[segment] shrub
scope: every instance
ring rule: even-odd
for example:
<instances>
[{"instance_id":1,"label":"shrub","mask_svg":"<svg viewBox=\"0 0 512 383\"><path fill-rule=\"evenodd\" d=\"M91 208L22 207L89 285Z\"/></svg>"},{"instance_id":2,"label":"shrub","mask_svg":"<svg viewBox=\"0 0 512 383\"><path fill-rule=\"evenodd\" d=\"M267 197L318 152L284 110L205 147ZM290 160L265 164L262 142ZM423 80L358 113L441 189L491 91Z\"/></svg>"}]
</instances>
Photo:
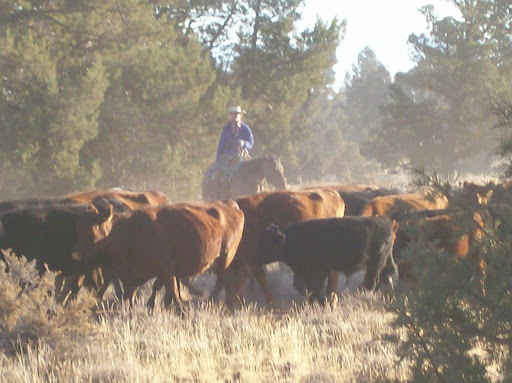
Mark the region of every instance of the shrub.
<instances>
[{"instance_id":1,"label":"shrub","mask_svg":"<svg viewBox=\"0 0 512 383\"><path fill-rule=\"evenodd\" d=\"M4 349L13 352L25 350L27 345L43 340L48 342L52 345L65 349L71 340L75 342L81 336L85 336L90 329L92 323L90 309L95 303L94 298L87 293L80 294L77 300L71 302L65 307L57 303L55 296L55 281L56 273L47 271L40 277L33 261L28 263L25 257L18 257L10 252L4 252L5 261L0 263L0 343Z\"/></svg>"},{"instance_id":2,"label":"shrub","mask_svg":"<svg viewBox=\"0 0 512 383\"><path fill-rule=\"evenodd\" d=\"M451 255L427 238L418 226L408 227L410 237L415 239L399 254L413 271L416 280L414 284L400 282L397 297L389 309L398 315L393 325L397 328L407 327L407 339L400 344L399 351L401 357L410 359L412 367L412 380L416 382L485 382L512 378L512 365L510 361L512 306L511 294L512 290L512 259L509 253L512 243L510 236L500 234L493 220L487 218L483 237L478 241L473 241L470 247L470 255L462 258ZM452 211L457 228L468 228L475 224L472 220L474 208L459 200L456 194L451 196L450 206L457 206ZM478 275L476 264L482 258L487 265L483 276Z\"/></svg>"}]
</instances>

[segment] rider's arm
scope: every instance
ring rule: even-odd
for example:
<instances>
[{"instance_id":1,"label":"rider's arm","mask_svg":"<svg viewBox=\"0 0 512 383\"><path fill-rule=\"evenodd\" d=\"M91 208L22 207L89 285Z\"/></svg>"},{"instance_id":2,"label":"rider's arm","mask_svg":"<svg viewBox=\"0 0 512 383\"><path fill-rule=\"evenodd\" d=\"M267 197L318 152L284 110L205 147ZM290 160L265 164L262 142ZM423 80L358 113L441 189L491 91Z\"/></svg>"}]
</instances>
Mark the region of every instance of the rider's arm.
<instances>
[{"instance_id":1,"label":"rider's arm","mask_svg":"<svg viewBox=\"0 0 512 383\"><path fill-rule=\"evenodd\" d=\"M245 142L243 149L249 150L253 147L254 143L254 140L253 135L249 126L244 123L241 124L241 129L239 137Z\"/></svg>"}]
</instances>

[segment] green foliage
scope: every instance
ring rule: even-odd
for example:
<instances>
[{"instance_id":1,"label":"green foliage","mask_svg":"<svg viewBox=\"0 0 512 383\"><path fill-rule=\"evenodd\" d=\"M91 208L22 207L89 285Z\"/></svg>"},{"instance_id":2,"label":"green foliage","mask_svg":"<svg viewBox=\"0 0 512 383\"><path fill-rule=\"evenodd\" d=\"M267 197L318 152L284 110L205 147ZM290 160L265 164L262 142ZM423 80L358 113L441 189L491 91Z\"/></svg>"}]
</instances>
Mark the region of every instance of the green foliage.
<instances>
[{"instance_id":1,"label":"green foliage","mask_svg":"<svg viewBox=\"0 0 512 383\"><path fill-rule=\"evenodd\" d=\"M482 170L488 168L492 158L487 154L492 151L493 137L487 133L492 123L490 109L491 103L504 98L508 100L512 96L510 41L505 36L510 34L510 25L512 18L510 7L501 2L480 0L455 2L462 14L462 21L451 18L437 19L432 7L424 7L423 12L429 24L430 35L410 35L409 42L415 53L418 66L407 73L397 75L391 91L391 102L386 105L382 129L374 134L368 150L374 153L379 161L389 164L400 162L410 162L413 167L428 163L431 168L446 175L455 169L466 170Z\"/></svg>"},{"instance_id":2,"label":"green foliage","mask_svg":"<svg viewBox=\"0 0 512 383\"><path fill-rule=\"evenodd\" d=\"M497 153L505 162L503 173L504 178L508 178L512 177L512 103L508 102L500 102L494 106L493 110L498 120L495 125L495 127L499 132L499 138L498 142Z\"/></svg>"},{"instance_id":3,"label":"green foliage","mask_svg":"<svg viewBox=\"0 0 512 383\"><path fill-rule=\"evenodd\" d=\"M343 100L341 96L336 96L329 88L317 91L311 91L304 106L295 114L292 121L294 141L298 143L294 148L296 161L287 167L287 176L294 175L307 182L316 182L329 179L347 183L368 182L374 182L371 178L379 168L377 164L366 161L360 154L358 145L354 142L345 138L343 128L347 125Z\"/></svg>"},{"instance_id":4,"label":"green foliage","mask_svg":"<svg viewBox=\"0 0 512 383\"><path fill-rule=\"evenodd\" d=\"M226 4L218 1L180 3L125 1L110 0L102 3L86 1L27 1L16 4L0 0L0 68L3 74L0 96L0 173L3 179L1 194L3 199L39 195L57 195L81 189L102 188L122 185L131 188L161 189L174 200L199 197L201 174L213 160L220 131L227 118L227 106L241 103L248 111L246 119L256 135L255 155L267 152L281 154L284 163L298 163L291 119L306 100L309 89L332 83L332 68L343 25L335 19L328 25L319 21L313 30L298 31L296 27L302 2L278 1L239 2ZM226 50L223 55L215 53L222 45ZM233 30L241 32L234 39Z\"/></svg>"},{"instance_id":5,"label":"green foliage","mask_svg":"<svg viewBox=\"0 0 512 383\"><path fill-rule=\"evenodd\" d=\"M400 262L405 262L410 266L415 279L413 284L402 280L391 309L397 314L396 328L407 328L407 339L400 344L400 355L412 362L413 382L450 382L457 381L486 382L493 381L496 372L506 381L512 376L512 370L509 362L512 343L510 316L512 312L512 303L511 299L512 283L509 276L512 271L512 260L508 253L511 245L510 236L500 236L492 219L485 219L485 232L481 239L472 241L469 255L463 258L457 257L438 247L438 243L432 239L426 226L413 222L405 228L412 241L396 258ZM457 229L454 233L459 236L476 229L473 214L475 207L461 201L456 201L456 195L451 201L454 207L450 210L454 225ZM478 264L481 259L485 260L486 266L483 276Z\"/></svg>"},{"instance_id":6,"label":"green foliage","mask_svg":"<svg viewBox=\"0 0 512 383\"><path fill-rule=\"evenodd\" d=\"M361 143L367 140L370 132L380 130L382 123L382 117L381 108L389 99L389 87L392 83L390 75L384 65L378 61L374 52L367 47L358 55L358 65L353 67L354 71L352 76L347 75L345 81L345 89L344 93L346 98L345 112L347 116L347 123L344 129L344 135L352 141ZM364 153L368 158L372 158L371 153Z\"/></svg>"},{"instance_id":7,"label":"green foliage","mask_svg":"<svg viewBox=\"0 0 512 383\"><path fill-rule=\"evenodd\" d=\"M243 45L239 57L233 65L233 71L240 84L243 96L258 114L253 125L266 129L259 137L258 144L262 151L281 155L285 169L287 169L287 177L293 179L297 177L296 169L300 162L297 149L300 144L300 138L293 123L294 115L299 112L308 98L308 94L314 89L320 89L333 81L331 69L335 62L335 51L338 44L343 25L336 20L327 25L319 21L312 31L307 31L295 36L293 40L289 36L289 22L284 19L279 22L272 23L266 26L272 29L280 25L282 29L278 38L263 37L260 44Z\"/></svg>"}]
</instances>

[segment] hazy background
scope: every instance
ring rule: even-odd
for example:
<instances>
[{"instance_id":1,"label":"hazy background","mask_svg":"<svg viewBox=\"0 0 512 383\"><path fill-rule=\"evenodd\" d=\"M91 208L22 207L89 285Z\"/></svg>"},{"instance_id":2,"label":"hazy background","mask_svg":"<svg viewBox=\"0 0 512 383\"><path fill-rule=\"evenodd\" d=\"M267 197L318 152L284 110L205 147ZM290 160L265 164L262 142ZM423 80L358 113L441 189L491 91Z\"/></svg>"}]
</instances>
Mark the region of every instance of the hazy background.
<instances>
[{"instance_id":1,"label":"hazy background","mask_svg":"<svg viewBox=\"0 0 512 383\"><path fill-rule=\"evenodd\" d=\"M229 106L239 104L247 111L243 119L252 127L256 143L251 156L270 154L280 157L291 184L319 182L363 182L380 184L407 167L422 167L456 179L474 174L495 176L497 138L495 107L512 99L511 10L507 1L405 2L315 2L268 0L227 2L135 1L93 3L85 1L27 1L20 5L0 0L0 171L0 199L56 195L79 190L120 186L136 189L160 189L172 200L200 199L200 183L204 170L213 162L220 131L227 120Z\"/></svg>"}]
</instances>

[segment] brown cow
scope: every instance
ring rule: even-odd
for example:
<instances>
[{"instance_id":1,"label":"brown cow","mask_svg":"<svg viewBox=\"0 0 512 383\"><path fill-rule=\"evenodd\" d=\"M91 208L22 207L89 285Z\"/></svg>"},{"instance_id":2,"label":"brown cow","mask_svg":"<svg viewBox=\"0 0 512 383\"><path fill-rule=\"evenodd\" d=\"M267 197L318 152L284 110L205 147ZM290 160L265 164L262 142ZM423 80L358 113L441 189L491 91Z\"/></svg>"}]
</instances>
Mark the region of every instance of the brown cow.
<instances>
[{"instance_id":1,"label":"brown cow","mask_svg":"<svg viewBox=\"0 0 512 383\"><path fill-rule=\"evenodd\" d=\"M104 206L111 204L116 208L117 206L124 207L124 210L133 210L141 207L150 206L156 206L169 202L168 198L160 191L133 191L115 188L102 191L92 191L69 194L62 197L64 203L70 202L75 203L92 203L97 206L101 204Z\"/></svg>"},{"instance_id":2,"label":"brown cow","mask_svg":"<svg viewBox=\"0 0 512 383\"><path fill-rule=\"evenodd\" d=\"M476 272L477 277L481 279L485 273L485 262L476 252L470 253L471 242L480 240L484 234L484 223L480 214L475 212L467 227L459 227L458 220L452 213L446 210L432 210L427 211L410 212L407 216L399 225L396 231L396 239L393 253L398 265L401 277L414 282L416 278L409 265L405 262L400 260L400 253L413 239L410 235L410 231L406 227L411 224L417 224L421 233L425 235L427 240L435 242L439 248L443 249L449 254L455 257L463 257L470 256L474 259Z\"/></svg>"},{"instance_id":3,"label":"brown cow","mask_svg":"<svg viewBox=\"0 0 512 383\"><path fill-rule=\"evenodd\" d=\"M402 194L382 196L376 197L369 201L362 212L362 216L380 216L390 218L401 205L410 209L417 210L432 209L430 210L440 209L444 209L448 207L448 199L442 195L425 195L421 193L406 193Z\"/></svg>"},{"instance_id":4,"label":"brown cow","mask_svg":"<svg viewBox=\"0 0 512 383\"><path fill-rule=\"evenodd\" d=\"M183 310L183 304L179 292L178 278L191 277L211 268L220 278L232 261L241 238L244 224L244 215L235 201L219 202L177 203L139 209L127 214L120 215L116 218L111 214L103 216L104 223L111 222L111 229L107 236L95 243L91 250L84 254L76 253L74 257L84 259L92 266L109 264L115 274L119 276L124 285L124 298L133 302L134 293L138 287L154 277L158 278L166 287L166 305L173 299Z\"/></svg>"},{"instance_id":5,"label":"brown cow","mask_svg":"<svg viewBox=\"0 0 512 383\"><path fill-rule=\"evenodd\" d=\"M228 271L228 276L234 292L225 291L238 297L247 281L251 272L263 289L267 305L273 306L273 297L268 286L265 272L258 261L258 253L260 236L267 226L273 223L285 229L293 224L315 218L340 217L344 216L344 202L335 190L325 188L308 190L267 192L240 198L236 200L245 215L245 225L241 242L233 262ZM221 284L217 283L212 293L212 297L216 297L222 288Z\"/></svg>"},{"instance_id":6,"label":"brown cow","mask_svg":"<svg viewBox=\"0 0 512 383\"><path fill-rule=\"evenodd\" d=\"M371 188L371 185L328 185L326 186L319 186L314 188L327 188L336 190L342 198L345 204L345 216L350 215L360 215L370 200L376 197L381 196L401 194L398 189L375 188ZM307 187L302 190L310 190L314 187ZM364 190L355 190L364 188Z\"/></svg>"},{"instance_id":7,"label":"brown cow","mask_svg":"<svg viewBox=\"0 0 512 383\"><path fill-rule=\"evenodd\" d=\"M477 184L472 182L464 181L464 182L460 191L460 195L463 201L472 204L487 205L492 198L496 188L496 185L492 180L484 185Z\"/></svg>"}]
</instances>

